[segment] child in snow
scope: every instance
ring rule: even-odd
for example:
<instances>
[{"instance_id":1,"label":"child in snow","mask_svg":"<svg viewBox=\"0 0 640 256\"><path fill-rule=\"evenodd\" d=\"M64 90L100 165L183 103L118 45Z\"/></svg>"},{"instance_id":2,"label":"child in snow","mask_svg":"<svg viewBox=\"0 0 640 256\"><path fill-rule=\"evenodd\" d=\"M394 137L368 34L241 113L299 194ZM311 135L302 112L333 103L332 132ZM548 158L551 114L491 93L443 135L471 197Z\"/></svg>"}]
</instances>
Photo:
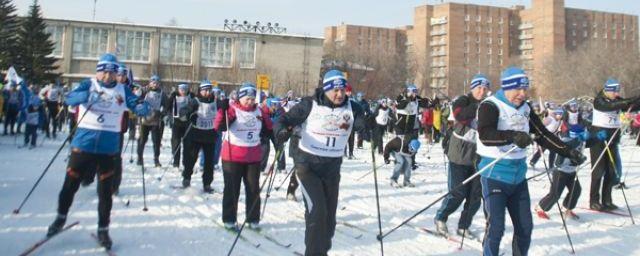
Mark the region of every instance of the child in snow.
<instances>
[{"instance_id":1,"label":"child in snow","mask_svg":"<svg viewBox=\"0 0 640 256\"><path fill-rule=\"evenodd\" d=\"M396 137L387 143L384 149L384 160L386 164L390 163L389 157L392 153L395 160L395 165L393 173L391 177L391 186L396 187L400 187L397 181L400 174L403 173L404 177L403 186L408 187L414 187L415 185L410 182L412 167L413 163L412 156L415 155L420 147L420 143L417 139L407 140L401 139L400 137Z\"/></svg>"},{"instance_id":2,"label":"child in snow","mask_svg":"<svg viewBox=\"0 0 640 256\"><path fill-rule=\"evenodd\" d=\"M24 144L25 148L30 141L29 149L32 149L36 147L37 137L37 131L38 127L42 124L42 116L40 115L42 111L41 106L38 101L32 102L27 109L26 115L26 119L25 121L26 125L24 137Z\"/></svg>"},{"instance_id":3,"label":"child in snow","mask_svg":"<svg viewBox=\"0 0 640 256\"><path fill-rule=\"evenodd\" d=\"M554 168L550 190L548 194L542 198L540 202L535 206L535 210L539 218L550 219L546 212L550 210L560 197L566 186L568 193L563 202L563 214L565 218L578 219L578 217L573 211L576 205L581 192L581 187L579 181L575 178L578 165L567 158L561 156L556 159L556 167ZM588 135L581 126L575 125L570 128L570 132L560 136L561 140L573 149L580 151L584 148Z\"/></svg>"}]
</instances>

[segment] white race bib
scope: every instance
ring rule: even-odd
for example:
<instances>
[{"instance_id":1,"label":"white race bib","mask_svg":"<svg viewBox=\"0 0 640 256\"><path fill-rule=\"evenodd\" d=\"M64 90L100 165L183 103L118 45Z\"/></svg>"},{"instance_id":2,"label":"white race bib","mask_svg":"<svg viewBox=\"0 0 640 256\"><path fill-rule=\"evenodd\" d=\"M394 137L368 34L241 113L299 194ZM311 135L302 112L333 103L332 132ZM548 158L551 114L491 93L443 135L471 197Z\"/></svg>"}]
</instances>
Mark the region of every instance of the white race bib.
<instances>
[{"instance_id":1,"label":"white race bib","mask_svg":"<svg viewBox=\"0 0 640 256\"><path fill-rule=\"evenodd\" d=\"M202 130L210 130L214 128L214 121L217 110L215 102L207 103L199 102L199 106L196 115L197 115L196 122L196 128Z\"/></svg>"},{"instance_id":2,"label":"white race bib","mask_svg":"<svg viewBox=\"0 0 640 256\"><path fill-rule=\"evenodd\" d=\"M123 113L128 110L125 101L125 91L123 85L119 84L112 88L106 88L99 85L96 79L91 79L92 84L89 90L91 94L101 93L99 101L91 105L91 108L87 114L88 103L82 104L79 107L79 116L84 118L79 122L78 127L94 130L117 132L121 132L121 128Z\"/></svg>"},{"instance_id":3,"label":"white race bib","mask_svg":"<svg viewBox=\"0 0 640 256\"><path fill-rule=\"evenodd\" d=\"M620 117L618 111L612 111L606 112L600 111L596 109L593 109L593 116L592 125L597 127L606 128L620 128L621 126Z\"/></svg>"},{"instance_id":4,"label":"white race bib","mask_svg":"<svg viewBox=\"0 0 640 256\"><path fill-rule=\"evenodd\" d=\"M304 151L311 154L324 157L341 157L351 132L354 120L353 112L351 106L351 102L340 108L332 108L324 106L319 106L314 100L312 108L307 119L302 125L302 129L300 133L301 137L299 144L299 148Z\"/></svg>"},{"instance_id":5,"label":"white race bib","mask_svg":"<svg viewBox=\"0 0 640 256\"><path fill-rule=\"evenodd\" d=\"M259 119L263 117L262 116L259 108L257 108L253 111L244 111L236 107L231 106L235 109L236 116L236 120L230 125L228 134L228 138L232 144L238 146L249 147L258 146L260 143L260 132L262 128L262 120Z\"/></svg>"}]
</instances>

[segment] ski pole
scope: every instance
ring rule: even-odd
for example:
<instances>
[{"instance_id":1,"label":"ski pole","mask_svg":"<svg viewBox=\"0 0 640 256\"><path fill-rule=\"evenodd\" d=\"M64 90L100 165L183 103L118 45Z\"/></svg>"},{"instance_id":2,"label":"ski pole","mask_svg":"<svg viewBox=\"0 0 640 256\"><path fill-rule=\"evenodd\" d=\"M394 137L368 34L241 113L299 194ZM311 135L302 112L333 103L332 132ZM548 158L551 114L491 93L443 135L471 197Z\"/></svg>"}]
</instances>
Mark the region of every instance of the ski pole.
<instances>
[{"instance_id":1,"label":"ski pole","mask_svg":"<svg viewBox=\"0 0 640 256\"><path fill-rule=\"evenodd\" d=\"M556 201L556 205L558 209L567 238L571 248L571 254L575 254L575 251L571 237L567 227L565 219L563 216L561 208L559 203L557 199ZM550 170L547 165L546 158L543 152L541 154L546 173L549 180L550 184L553 182L551 177L549 173L551 171ZM538 149L542 152L542 149L540 145L537 145ZM571 200L571 198L568 199Z\"/></svg>"},{"instance_id":2,"label":"ski pole","mask_svg":"<svg viewBox=\"0 0 640 256\"><path fill-rule=\"evenodd\" d=\"M137 140L134 144L134 142L131 142L133 143L130 151L130 157L129 162L130 164L134 162L133 159L134 150L137 144ZM135 134L134 136L134 140L135 142ZM136 119L139 119L137 116ZM138 122L138 120L135 121ZM140 129L139 126L138 129ZM132 130L135 131L135 129ZM131 133L131 130L130 131Z\"/></svg>"},{"instance_id":3,"label":"ski pole","mask_svg":"<svg viewBox=\"0 0 640 256\"><path fill-rule=\"evenodd\" d=\"M378 186L377 169L375 159L375 152L373 148L371 146L372 164L373 170L374 182L376 201L377 214L378 226L378 231L379 231L377 236L381 238L379 240L380 244L380 251L382 256L384 256L384 245L382 237L381 237L382 233L382 225L380 209L379 192Z\"/></svg>"},{"instance_id":4,"label":"ski pole","mask_svg":"<svg viewBox=\"0 0 640 256\"><path fill-rule=\"evenodd\" d=\"M621 186L620 188L623 194L623 196L627 209L633 225L635 225L635 221L629 205L628 202L625 191L624 186ZM615 160L613 157L613 156L609 147L604 148L607 152L612 165L617 174L617 168Z\"/></svg>"},{"instance_id":5,"label":"ski pole","mask_svg":"<svg viewBox=\"0 0 640 256\"><path fill-rule=\"evenodd\" d=\"M24 205L30 197L53 163L66 144L70 141L72 137L71 135L74 134L78 126L83 120L87 113L89 113L94 103L91 103L73 128L69 135L63 142L47 165L44 170L35 183L27 195L23 200L18 208L14 209L13 214L18 214Z\"/></svg>"},{"instance_id":6,"label":"ski pole","mask_svg":"<svg viewBox=\"0 0 640 256\"><path fill-rule=\"evenodd\" d=\"M183 143L183 142L189 133L192 127L191 123L185 132L185 133L181 138L181 139L175 150L173 151L171 160L170 164L173 164L174 161L178 151L179 151ZM166 173L166 172L168 169L169 168L165 168L162 174L156 179L159 181L161 181Z\"/></svg>"},{"instance_id":7,"label":"ski pole","mask_svg":"<svg viewBox=\"0 0 640 256\"><path fill-rule=\"evenodd\" d=\"M266 206L269 198L271 190L275 181L276 172L273 171L277 160L279 159L282 154L284 150L284 143L283 146L277 151L274 159L269 169L270 177L269 185L268 185L262 210L261 215L264 216L266 210Z\"/></svg>"},{"instance_id":8,"label":"ski pole","mask_svg":"<svg viewBox=\"0 0 640 256\"><path fill-rule=\"evenodd\" d=\"M405 220L400 224L383 234L377 236L377 239L380 240L394 232L399 228L405 225L413 219L421 214L453 192L459 189L467 184L501 160L519 147L515 146L510 149L491 162L486 166L472 175L457 186L453 188L448 192L442 195L435 200L431 203L416 213Z\"/></svg>"},{"instance_id":9,"label":"ski pole","mask_svg":"<svg viewBox=\"0 0 640 256\"><path fill-rule=\"evenodd\" d=\"M283 180L280 185L275 188L276 191L280 191L279 190L289 178L295 170L295 167L293 167L288 173Z\"/></svg>"},{"instance_id":10,"label":"ski pole","mask_svg":"<svg viewBox=\"0 0 640 256\"><path fill-rule=\"evenodd\" d=\"M372 173L373 173L373 170L371 170L360 177L356 179L356 181L360 181L361 180ZM386 163L384 163L382 164L377 166L376 165L374 169L380 168L386 165Z\"/></svg>"},{"instance_id":11,"label":"ski pole","mask_svg":"<svg viewBox=\"0 0 640 256\"><path fill-rule=\"evenodd\" d=\"M246 218L243 222L243 223L239 229L235 238L226 256L230 256L232 253L238 240L239 239L244 228L245 227L248 220ZM280 151L276 153L276 157L270 168L269 173L269 175L272 175L274 163L277 158L281 153L282 149ZM260 193L266 184L269 179L265 178L258 190L258 194ZM249 213L252 213L257 205L257 204L259 200L256 199L252 204L251 209L250 207Z\"/></svg>"},{"instance_id":12,"label":"ski pole","mask_svg":"<svg viewBox=\"0 0 640 256\"><path fill-rule=\"evenodd\" d=\"M148 211L146 200L146 191L145 172L144 163L141 164L142 178L143 197L143 211ZM142 122L140 118L138 119L138 123L140 131L141 133L142 127ZM142 139L142 137L139 138Z\"/></svg>"}]
</instances>

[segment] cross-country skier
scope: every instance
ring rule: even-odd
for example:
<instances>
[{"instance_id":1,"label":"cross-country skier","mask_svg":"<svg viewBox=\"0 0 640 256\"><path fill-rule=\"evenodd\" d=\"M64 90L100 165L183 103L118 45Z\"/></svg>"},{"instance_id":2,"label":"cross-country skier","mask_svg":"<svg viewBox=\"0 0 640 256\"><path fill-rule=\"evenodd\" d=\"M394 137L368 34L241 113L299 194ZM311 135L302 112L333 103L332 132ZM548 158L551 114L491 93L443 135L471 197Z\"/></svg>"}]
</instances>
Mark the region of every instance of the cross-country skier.
<instances>
[{"instance_id":1,"label":"cross-country skier","mask_svg":"<svg viewBox=\"0 0 640 256\"><path fill-rule=\"evenodd\" d=\"M540 145L569 159L578 165L586 160L578 150L573 150L548 131L526 101L529 84L529 79L522 69L509 67L501 74L501 89L481 103L478 110L478 128L477 153L481 156L477 169L481 170L496 160L495 164L481 174L482 192L487 220L487 226L483 246L484 255L499 255L499 247L505 228L505 208L509 212L514 228L512 251L514 255L527 255L531 240L533 226L531 212L531 205L528 187L525 177L527 166L526 160L527 154L526 148L533 143L532 133L539 137L534 140ZM509 151L512 151L500 159L495 159Z\"/></svg>"},{"instance_id":2,"label":"cross-country skier","mask_svg":"<svg viewBox=\"0 0 640 256\"><path fill-rule=\"evenodd\" d=\"M76 133L71 143L71 154L66 171L65 179L59 195L57 214L55 221L49 226L47 235L51 236L59 232L65 224L68 212L83 177L98 175L98 230L97 235L100 242L104 247L110 249L112 242L108 234L112 201L112 185L114 170L115 156L120 151L118 142L123 114L128 108L140 116L146 116L150 110L147 103L137 103L137 97L127 88L121 84L117 84L115 80L118 63L117 58L113 55L108 53L101 56L97 65L95 77L84 81L66 96L66 104L78 107L78 120Z\"/></svg>"},{"instance_id":3,"label":"cross-country skier","mask_svg":"<svg viewBox=\"0 0 640 256\"><path fill-rule=\"evenodd\" d=\"M326 255L331 247L331 240L335 231L340 175L340 169L345 148L351 131L363 129L365 124L364 114L359 105L355 104L346 97L345 90L347 82L342 72L335 70L330 70L324 76L322 88L317 88L313 96L303 98L300 103L295 106L278 120L277 139L285 142L292 134L294 127L300 126L300 139L296 153L293 158L297 176L299 180L305 204L305 218L306 226L305 235L306 255Z\"/></svg>"},{"instance_id":4,"label":"cross-country skier","mask_svg":"<svg viewBox=\"0 0 640 256\"><path fill-rule=\"evenodd\" d=\"M449 235L446 223L450 215L465 201L465 203L458 222L458 227L455 232L461 236L465 236L472 239L478 237L469 229L475 214L481 206L481 187L479 178L475 178L464 186L452 191L453 188L457 187L476 172L476 163L478 158L476 154L477 120L476 116L479 104L485 97L490 88L491 84L490 80L483 74L477 74L472 79L469 93L455 98L452 104L452 113L454 120L453 129L448 142L446 153L449 160L448 177L447 187L451 193L443 200L442 204L435 217L435 222L438 233L444 236Z\"/></svg>"},{"instance_id":5,"label":"cross-country skier","mask_svg":"<svg viewBox=\"0 0 640 256\"><path fill-rule=\"evenodd\" d=\"M62 102L63 92L62 86L58 83L51 83L39 91L40 97L44 99L48 114L48 120L46 130L46 136L48 139L51 135L55 139L57 136L57 132L58 128L62 123L59 118L60 106ZM50 128L52 128L52 132L50 132Z\"/></svg>"},{"instance_id":6,"label":"cross-country skier","mask_svg":"<svg viewBox=\"0 0 640 256\"><path fill-rule=\"evenodd\" d=\"M147 101L151 109L151 114L148 116L141 119L140 136L137 151L138 156L137 165L143 165L143 157L144 149L150 132L153 144L154 163L157 168L161 166L159 159L162 136L162 130L164 129L163 118L166 114L167 109L165 106L168 100L160 85L160 76L155 75L150 78L150 83L143 91L142 97L146 103Z\"/></svg>"},{"instance_id":7,"label":"cross-country skier","mask_svg":"<svg viewBox=\"0 0 640 256\"><path fill-rule=\"evenodd\" d=\"M400 137L395 137L386 144L384 148L384 153L383 155L385 164L389 164L390 162L389 156L393 156L395 160L395 166L390 180L391 186L395 188L406 187L415 187L415 185L410 181L413 161L412 158L417 152L420 147L420 143L417 139L407 140ZM398 184L398 179L401 173L404 177L402 186Z\"/></svg>"},{"instance_id":8,"label":"cross-country skier","mask_svg":"<svg viewBox=\"0 0 640 256\"><path fill-rule=\"evenodd\" d=\"M178 90L171 93L169 97L168 104L171 110L171 117L173 118L173 122L171 140L171 144L173 161L172 166L178 169L181 158L181 152L180 148L185 148L182 140L190 124L189 115L188 117L189 108L194 99L189 90L189 85L185 84L178 84Z\"/></svg>"}]
</instances>

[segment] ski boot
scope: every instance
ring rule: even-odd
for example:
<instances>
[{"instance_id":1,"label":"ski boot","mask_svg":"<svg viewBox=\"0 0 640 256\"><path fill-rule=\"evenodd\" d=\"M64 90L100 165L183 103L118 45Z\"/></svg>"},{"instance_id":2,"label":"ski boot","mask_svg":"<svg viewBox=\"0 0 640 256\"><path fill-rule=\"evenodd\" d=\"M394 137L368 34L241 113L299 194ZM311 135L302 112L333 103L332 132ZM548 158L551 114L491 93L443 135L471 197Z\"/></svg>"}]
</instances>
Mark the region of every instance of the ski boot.
<instances>
[{"instance_id":1,"label":"ski boot","mask_svg":"<svg viewBox=\"0 0 640 256\"><path fill-rule=\"evenodd\" d=\"M55 235L61 231L63 229L66 222L66 217L65 215L61 215L59 214L54 221L48 228L47 235L45 236L50 237L51 237Z\"/></svg>"},{"instance_id":2,"label":"ski boot","mask_svg":"<svg viewBox=\"0 0 640 256\"><path fill-rule=\"evenodd\" d=\"M447 226L445 221L437 220L435 220L436 230L437 233L442 236L447 237L449 236L449 234Z\"/></svg>"},{"instance_id":3,"label":"ski boot","mask_svg":"<svg viewBox=\"0 0 640 256\"><path fill-rule=\"evenodd\" d=\"M112 241L108 233L108 227L102 227L98 229L97 235L98 241L106 250L110 250L112 246Z\"/></svg>"}]
</instances>

